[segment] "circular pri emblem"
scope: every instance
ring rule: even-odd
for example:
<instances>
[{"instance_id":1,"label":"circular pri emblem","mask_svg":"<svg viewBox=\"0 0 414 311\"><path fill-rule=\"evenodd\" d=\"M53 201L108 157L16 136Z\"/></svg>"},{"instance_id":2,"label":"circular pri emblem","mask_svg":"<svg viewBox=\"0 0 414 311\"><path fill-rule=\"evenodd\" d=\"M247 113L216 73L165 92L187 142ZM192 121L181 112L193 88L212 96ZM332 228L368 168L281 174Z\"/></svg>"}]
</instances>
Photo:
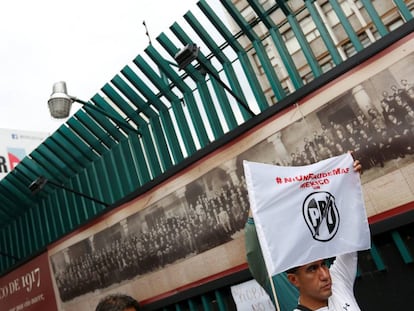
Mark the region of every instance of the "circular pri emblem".
<instances>
[{"instance_id":1,"label":"circular pri emblem","mask_svg":"<svg viewBox=\"0 0 414 311\"><path fill-rule=\"evenodd\" d=\"M338 210L335 203L335 197L331 193L322 191L320 192L313 192L307 196L303 204L303 215L306 223L312 235L315 240L325 242L331 240L336 235L339 225L340 219Z\"/></svg>"}]
</instances>

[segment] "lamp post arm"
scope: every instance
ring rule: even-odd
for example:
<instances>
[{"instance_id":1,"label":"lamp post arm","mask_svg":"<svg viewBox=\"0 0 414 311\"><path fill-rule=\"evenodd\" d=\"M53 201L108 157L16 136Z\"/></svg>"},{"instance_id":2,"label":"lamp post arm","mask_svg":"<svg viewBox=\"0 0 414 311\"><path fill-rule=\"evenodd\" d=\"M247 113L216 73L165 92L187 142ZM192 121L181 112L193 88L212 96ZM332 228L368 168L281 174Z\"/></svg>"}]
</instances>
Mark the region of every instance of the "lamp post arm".
<instances>
[{"instance_id":1,"label":"lamp post arm","mask_svg":"<svg viewBox=\"0 0 414 311\"><path fill-rule=\"evenodd\" d=\"M125 129L125 128L141 136L141 132L136 129L133 127L123 119L120 118L114 115L107 112L103 109L95 105L72 96L69 97L74 101L77 102L94 110L104 115L108 118L112 120L117 123L120 127Z\"/></svg>"},{"instance_id":2,"label":"lamp post arm","mask_svg":"<svg viewBox=\"0 0 414 311\"><path fill-rule=\"evenodd\" d=\"M107 203L97 199L90 196L77 191L70 188L68 188L62 184L60 184L50 180L48 180L47 183L49 183L55 186L56 187L61 188L67 191L83 197L88 199L97 203L106 206L104 207L108 207L110 205Z\"/></svg>"},{"instance_id":3,"label":"lamp post arm","mask_svg":"<svg viewBox=\"0 0 414 311\"><path fill-rule=\"evenodd\" d=\"M235 93L233 91L228 85L223 82L219 76L206 65L197 57L198 60L200 65L201 66L211 75L213 76L216 81L220 83L223 87L224 88L237 100L239 104L243 106L245 109L252 117L255 116L255 113L253 112L245 101Z\"/></svg>"}]
</instances>

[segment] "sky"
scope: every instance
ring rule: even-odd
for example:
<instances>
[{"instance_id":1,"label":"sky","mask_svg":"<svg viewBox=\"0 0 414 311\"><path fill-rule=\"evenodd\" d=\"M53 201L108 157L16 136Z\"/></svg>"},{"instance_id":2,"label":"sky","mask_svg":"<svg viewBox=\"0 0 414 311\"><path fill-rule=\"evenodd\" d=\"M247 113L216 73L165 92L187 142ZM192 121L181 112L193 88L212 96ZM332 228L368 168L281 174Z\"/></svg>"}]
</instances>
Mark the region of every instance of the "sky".
<instances>
[{"instance_id":1,"label":"sky","mask_svg":"<svg viewBox=\"0 0 414 311\"><path fill-rule=\"evenodd\" d=\"M196 0L68 0L16 0L3 2L0 13L0 128L26 131L52 133L63 124L66 120L55 120L50 116L47 105L47 101L52 91L53 82L66 81L68 93L85 101L90 99L108 82L148 46L149 41L143 22L145 20L152 43L161 32L166 32L175 21L181 21L183 16L187 11L196 9ZM72 114L81 106L75 102L72 108Z\"/></svg>"}]
</instances>

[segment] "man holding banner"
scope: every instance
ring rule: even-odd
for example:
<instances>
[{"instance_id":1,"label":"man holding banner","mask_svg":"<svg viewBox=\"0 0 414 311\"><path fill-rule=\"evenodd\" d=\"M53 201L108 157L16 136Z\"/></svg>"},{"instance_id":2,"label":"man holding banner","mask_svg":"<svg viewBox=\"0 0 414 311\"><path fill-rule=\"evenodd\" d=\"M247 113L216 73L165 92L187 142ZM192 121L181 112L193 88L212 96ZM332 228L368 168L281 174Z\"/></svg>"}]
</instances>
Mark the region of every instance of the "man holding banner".
<instances>
[{"instance_id":1,"label":"man holding banner","mask_svg":"<svg viewBox=\"0 0 414 311\"><path fill-rule=\"evenodd\" d=\"M359 176L361 166L358 160L354 161L351 154L347 153L311 165L298 167L284 167L244 161L244 167L251 208L264 260L269 276L275 276L286 270L289 281L299 289L299 304L295 310L344 310L348 311L359 310L353 292L353 287L357 266L357 256L356 251L370 249L370 234L364 204ZM337 257L329 270L325 263L325 258Z\"/></svg>"}]
</instances>

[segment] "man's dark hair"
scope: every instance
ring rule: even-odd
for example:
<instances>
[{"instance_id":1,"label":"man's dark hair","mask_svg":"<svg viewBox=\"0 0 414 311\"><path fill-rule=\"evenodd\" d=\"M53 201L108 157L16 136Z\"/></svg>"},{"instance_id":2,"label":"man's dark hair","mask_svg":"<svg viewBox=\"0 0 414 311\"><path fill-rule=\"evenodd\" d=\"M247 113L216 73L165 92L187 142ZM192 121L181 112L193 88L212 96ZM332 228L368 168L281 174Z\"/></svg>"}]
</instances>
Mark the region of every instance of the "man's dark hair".
<instances>
[{"instance_id":1,"label":"man's dark hair","mask_svg":"<svg viewBox=\"0 0 414 311\"><path fill-rule=\"evenodd\" d=\"M111 294L101 299L96 308L95 311L123 311L128 308L135 308L136 311L141 311L138 301L131 297L127 295L121 294Z\"/></svg>"},{"instance_id":2,"label":"man's dark hair","mask_svg":"<svg viewBox=\"0 0 414 311\"><path fill-rule=\"evenodd\" d=\"M287 274L291 274L296 273L296 272L299 267L293 267L287 270L286 271Z\"/></svg>"}]
</instances>

